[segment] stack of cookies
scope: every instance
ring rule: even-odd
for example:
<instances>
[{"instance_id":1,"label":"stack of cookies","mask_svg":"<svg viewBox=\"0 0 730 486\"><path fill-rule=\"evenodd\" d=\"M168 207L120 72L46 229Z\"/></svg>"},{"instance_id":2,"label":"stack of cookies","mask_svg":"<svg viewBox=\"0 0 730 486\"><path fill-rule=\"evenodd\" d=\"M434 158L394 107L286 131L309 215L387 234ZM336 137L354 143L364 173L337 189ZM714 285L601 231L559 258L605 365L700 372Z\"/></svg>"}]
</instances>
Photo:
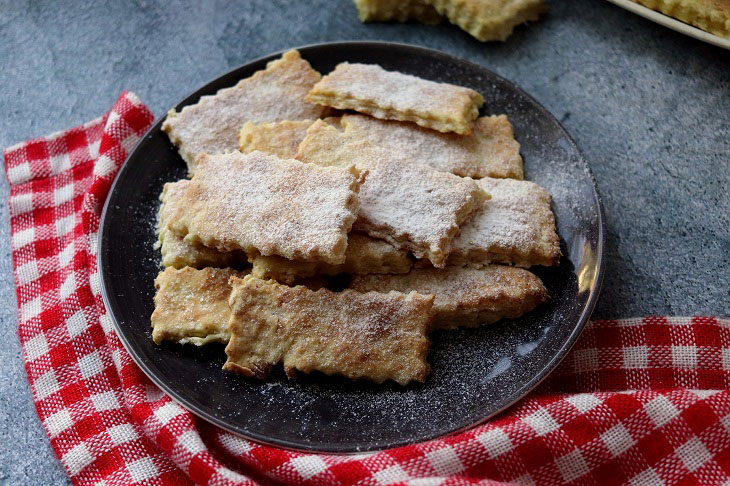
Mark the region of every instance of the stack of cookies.
<instances>
[{"instance_id":1,"label":"stack of cookies","mask_svg":"<svg viewBox=\"0 0 730 486\"><path fill-rule=\"evenodd\" d=\"M504 318L517 318L549 299L541 280L526 269L533 265L557 265L561 256L549 194L536 184L523 180L522 158L506 116L479 117L483 96L468 88L429 81L372 65L342 63L324 78L293 50L252 76L178 111L170 111L163 127L187 164L191 178L165 184L161 197L158 228L163 270L156 279L155 311L151 316L154 342L171 341L183 344L227 343L225 370L263 379L281 362L288 376L314 371L381 383L389 379L402 384L427 379L430 331L488 324Z\"/></svg>"}]
</instances>

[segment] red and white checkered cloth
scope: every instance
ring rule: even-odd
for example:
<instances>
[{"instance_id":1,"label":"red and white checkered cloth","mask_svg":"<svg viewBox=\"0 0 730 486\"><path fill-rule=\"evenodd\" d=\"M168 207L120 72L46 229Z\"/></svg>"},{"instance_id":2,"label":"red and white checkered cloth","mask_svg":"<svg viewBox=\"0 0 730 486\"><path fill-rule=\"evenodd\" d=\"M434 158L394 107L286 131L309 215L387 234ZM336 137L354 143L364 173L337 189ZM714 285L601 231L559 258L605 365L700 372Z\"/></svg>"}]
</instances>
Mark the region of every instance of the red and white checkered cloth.
<instances>
[{"instance_id":1,"label":"red and white checkered cloth","mask_svg":"<svg viewBox=\"0 0 730 486\"><path fill-rule=\"evenodd\" d=\"M133 93L123 93L109 113L82 126L17 145L5 151L6 172L11 186L10 207L13 258L19 310L19 333L35 405L52 446L75 485L184 484L381 484L442 485L511 483L648 484L720 484L730 479L730 320L711 318L650 318L591 322L570 354L546 382L516 406L487 423L459 435L391 450L354 456L321 455L293 452L246 441L194 417L155 387L134 364L116 336L102 302L95 254L100 212L111 183L125 157L152 122L154 116Z\"/></svg>"}]
</instances>

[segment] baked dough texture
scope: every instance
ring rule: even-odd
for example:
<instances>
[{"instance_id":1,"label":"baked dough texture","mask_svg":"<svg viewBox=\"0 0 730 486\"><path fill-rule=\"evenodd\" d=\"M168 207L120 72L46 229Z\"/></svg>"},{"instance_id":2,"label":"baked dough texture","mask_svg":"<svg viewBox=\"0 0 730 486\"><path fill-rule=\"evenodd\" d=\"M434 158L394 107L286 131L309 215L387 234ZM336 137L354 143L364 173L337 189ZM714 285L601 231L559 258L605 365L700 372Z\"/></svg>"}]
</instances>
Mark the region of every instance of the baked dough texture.
<instances>
[{"instance_id":1,"label":"baked dough texture","mask_svg":"<svg viewBox=\"0 0 730 486\"><path fill-rule=\"evenodd\" d=\"M250 122L245 123L239 133L239 147L241 152L248 153L254 151L259 151L285 158L295 158L298 146L306 135L307 129L315 120L303 120L293 121L287 120L279 122L257 124Z\"/></svg>"},{"instance_id":2,"label":"baked dough texture","mask_svg":"<svg viewBox=\"0 0 730 486\"><path fill-rule=\"evenodd\" d=\"M166 183L160 196L161 204L158 216L158 242L156 246L161 251L163 267L173 267L178 269L188 266L196 268L211 267L228 267L240 262L244 262L246 258L242 252L223 252L197 244L189 243L182 237L171 231L168 226L171 217L179 208L185 192L190 182L189 180L185 179L176 182Z\"/></svg>"},{"instance_id":3,"label":"baked dough texture","mask_svg":"<svg viewBox=\"0 0 730 486\"><path fill-rule=\"evenodd\" d=\"M443 133L421 127L409 122L387 121L366 116L345 114L340 121L346 134L354 139L367 140L379 147L395 152L399 152L421 163L440 171L452 173L456 175L475 178L490 177L523 179L523 162L519 152L520 144L515 140L512 126L505 115L481 117L476 120L471 135L459 135L451 133Z\"/></svg>"},{"instance_id":4,"label":"baked dough texture","mask_svg":"<svg viewBox=\"0 0 730 486\"><path fill-rule=\"evenodd\" d=\"M442 18L435 9L424 0L355 0L355 4L357 8L359 18L363 22L383 21L381 22L392 21L405 22L411 20L415 20L427 24L437 24L441 22Z\"/></svg>"},{"instance_id":5,"label":"baked dough texture","mask_svg":"<svg viewBox=\"0 0 730 486\"><path fill-rule=\"evenodd\" d=\"M350 232L348 236L348 243L345 262L340 265L331 265L327 263L295 261L276 256L263 256L257 253L249 255L249 261L253 264L252 275L257 278L264 279L272 279L288 284L292 284L299 280L317 275L334 275L345 273L360 275L374 273L393 274L406 273L411 269L412 263L407 251L398 249L383 240L373 238L363 233Z\"/></svg>"},{"instance_id":6,"label":"baked dough texture","mask_svg":"<svg viewBox=\"0 0 730 486\"><path fill-rule=\"evenodd\" d=\"M353 167L321 167L257 152L246 154L236 152L216 155L201 154L197 159L198 167L183 196L179 207L167 223L170 229L192 244L200 244L223 251L242 250L248 254L256 250L263 255L278 255L292 260L321 261L332 264L344 264L347 238L359 208L358 190L365 173L361 174Z\"/></svg>"},{"instance_id":7,"label":"baked dough texture","mask_svg":"<svg viewBox=\"0 0 730 486\"><path fill-rule=\"evenodd\" d=\"M637 3L670 16L708 32L726 38L730 38L730 1L726 0L633 0Z\"/></svg>"},{"instance_id":8,"label":"baked dough texture","mask_svg":"<svg viewBox=\"0 0 730 486\"><path fill-rule=\"evenodd\" d=\"M231 316L229 327L231 338L226 350L227 358L223 369L262 379L281 361L288 376L293 377L297 370L306 373L316 370L328 375L341 375L353 380L367 379L380 384L389 379L404 385L412 381L424 382L430 367L425 360L431 343L426 334L433 318L432 309L434 297L411 293L361 293L349 290L336 293L325 289L314 291L302 286L291 287L249 276L245 278L231 278L232 292L230 300Z\"/></svg>"},{"instance_id":9,"label":"baked dough texture","mask_svg":"<svg viewBox=\"0 0 730 486\"><path fill-rule=\"evenodd\" d=\"M477 267L491 263L505 263L527 268L533 265L555 266L559 264L561 254L559 238L556 231L554 214L551 209L551 196L546 190L533 182L502 179L485 178L477 181L478 185L492 196L470 222L462 226L460 233L454 240L448 262L451 265L465 265Z\"/></svg>"},{"instance_id":10,"label":"baked dough texture","mask_svg":"<svg viewBox=\"0 0 730 486\"><path fill-rule=\"evenodd\" d=\"M480 41L504 41L510 36L516 26L529 21L534 21L538 19L539 15L547 11L547 5L544 0L425 0L436 9L438 13L448 18L451 23L456 25Z\"/></svg>"},{"instance_id":11,"label":"baked dough texture","mask_svg":"<svg viewBox=\"0 0 730 486\"><path fill-rule=\"evenodd\" d=\"M168 268L159 274L155 280L156 294L154 298L155 308L150 320L153 328L152 336L155 343L159 344L163 341L175 341L181 344L191 343L199 346L211 342L227 343L229 338L227 327L230 316L230 310L228 302L231 291L229 280L232 276L244 277L245 273L226 268L205 268L201 270L186 267L181 269Z\"/></svg>"},{"instance_id":12,"label":"baked dough texture","mask_svg":"<svg viewBox=\"0 0 730 486\"><path fill-rule=\"evenodd\" d=\"M435 314L433 329L451 329L459 327L472 327L494 323L503 318L515 319L548 300L547 291L538 277L525 269L499 265L491 265L478 269L449 266L445 269L425 268L413 269L410 273L403 275L368 275L355 277L351 285L352 289L362 292L378 291L383 292L393 291L406 292L415 291L422 294L432 294L436 296L433 307Z\"/></svg>"},{"instance_id":13,"label":"baked dough texture","mask_svg":"<svg viewBox=\"0 0 730 486\"><path fill-rule=\"evenodd\" d=\"M326 106L342 109L350 109L371 115L377 118L407 121L442 132L455 132L463 135L471 133L473 121L478 117L478 112L484 101L482 96L472 89L445 83L440 83L393 71L387 71L378 65L350 63L339 63L332 72L322 78L307 95L306 100Z\"/></svg>"},{"instance_id":14,"label":"baked dough texture","mask_svg":"<svg viewBox=\"0 0 730 486\"><path fill-rule=\"evenodd\" d=\"M435 267L444 267L451 250L452 241L458 233L460 226L468 222L481 207L489 196L473 180L438 171L405 158L405 154L396 154L374 146L368 141L350 142L346 134L323 122L317 121L308 129L307 136L300 145L297 156L299 160L325 166L348 166L354 164L358 169L369 171L368 175L360 190L360 210L353 228L389 242L395 247L411 251L418 258L427 258Z\"/></svg>"},{"instance_id":15,"label":"baked dough texture","mask_svg":"<svg viewBox=\"0 0 730 486\"><path fill-rule=\"evenodd\" d=\"M256 72L250 77L242 80L232 87L219 90L215 95L204 96L195 104L183 107L181 111L170 110L162 127L187 164L190 174L194 174L196 156L201 153L216 154L238 150L238 134L241 127L248 121L256 123L320 118L324 113L323 107L304 101L305 96L321 77L296 50L285 52L280 59L270 62L264 70Z\"/></svg>"}]
</instances>

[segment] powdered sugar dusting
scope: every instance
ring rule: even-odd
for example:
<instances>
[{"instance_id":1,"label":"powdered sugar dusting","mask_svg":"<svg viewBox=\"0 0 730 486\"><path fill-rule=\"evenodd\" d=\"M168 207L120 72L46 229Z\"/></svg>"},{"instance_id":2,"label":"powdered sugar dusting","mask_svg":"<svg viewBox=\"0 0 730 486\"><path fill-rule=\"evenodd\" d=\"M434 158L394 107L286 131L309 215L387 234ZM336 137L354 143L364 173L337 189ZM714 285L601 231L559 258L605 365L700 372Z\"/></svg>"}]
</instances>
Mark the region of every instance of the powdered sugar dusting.
<instances>
[{"instance_id":1,"label":"powdered sugar dusting","mask_svg":"<svg viewBox=\"0 0 730 486\"><path fill-rule=\"evenodd\" d=\"M535 183L515 180L484 178L477 182L491 197L473 219L462 227L460 235L454 240L450 263L457 264L486 264L490 262L503 262L528 267L534 264L549 265L557 264L560 257L559 239L555 230L555 220L550 205L550 194Z\"/></svg>"},{"instance_id":2,"label":"powdered sugar dusting","mask_svg":"<svg viewBox=\"0 0 730 486\"><path fill-rule=\"evenodd\" d=\"M490 324L501 318L516 318L531 310L537 305L547 301L547 291L536 276L524 269L500 265L491 265L478 269L449 266L443 270L431 268L418 268L405 275L374 275L356 276L350 287L363 292L396 290L402 292L416 291L423 294L432 294L436 296L434 307L436 315L435 328L453 328L462 325L472 326L477 325Z\"/></svg>"},{"instance_id":3,"label":"powdered sugar dusting","mask_svg":"<svg viewBox=\"0 0 730 486\"><path fill-rule=\"evenodd\" d=\"M452 131L462 134L470 134L472 121L477 118L479 108L483 103L483 97L474 90L445 83L440 83L397 72L387 71L378 65L362 64L352 64L345 62L337 65L334 71L324 77L315 85L307 96L307 100L341 109L351 109L370 114L378 118L412 121L420 125L445 132Z\"/></svg>"},{"instance_id":4,"label":"powdered sugar dusting","mask_svg":"<svg viewBox=\"0 0 730 486\"><path fill-rule=\"evenodd\" d=\"M469 220L482 205L485 195L473 180L438 171L426 166L415 163L403 154L386 151L366 141L351 142L347 135L324 123L316 122L308 131L308 135L300 146L297 156L300 160L316 164L341 166L349 163L370 171L360 190L360 211L354 227L375 237L381 238L398 247L408 249L421 258L428 258L435 266L443 266L451 249L451 242L458 232L460 225Z\"/></svg>"},{"instance_id":5,"label":"powdered sugar dusting","mask_svg":"<svg viewBox=\"0 0 730 486\"><path fill-rule=\"evenodd\" d=\"M325 112L322 107L305 101L304 97L320 78L320 74L313 70L307 61L302 59L297 51L289 51L279 59L268 64L266 70L256 72L253 76L242 80L232 87L223 89L212 95L202 97L198 103L184 107L180 112L171 111L162 127L168 134L172 142L178 147L192 174L195 168L195 157L201 153L215 154L238 150L238 133L243 124L249 121L256 123L319 118Z\"/></svg>"},{"instance_id":6,"label":"powdered sugar dusting","mask_svg":"<svg viewBox=\"0 0 730 486\"><path fill-rule=\"evenodd\" d=\"M431 167L437 170L475 178L488 177L506 177L519 179L523 177L522 159L519 153L519 143L514 139L512 127L505 115L478 118L471 135L459 135L451 133L442 133L419 126L413 123L381 120L367 116L346 114L342 118L341 122L347 134L354 139L368 140L374 145L395 153L402 153L410 159Z\"/></svg>"},{"instance_id":7,"label":"powdered sugar dusting","mask_svg":"<svg viewBox=\"0 0 730 486\"><path fill-rule=\"evenodd\" d=\"M337 293L324 289L313 291L302 286L290 287L273 282L249 277L244 279L231 279L233 290L231 297L232 318L230 324L231 340L226 349L228 360L224 368L261 378L265 378L272 366L281 361L289 374L295 369L307 373L315 370L330 374L337 374L353 379L364 378L381 383L389 378L404 385L413 380L424 381L429 369L425 358L431 343L426 336L432 316L433 296L426 296L415 293L362 293L349 290Z\"/></svg>"},{"instance_id":8,"label":"powdered sugar dusting","mask_svg":"<svg viewBox=\"0 0 730 486\"><path fill-rule=\"evenodd\" d=\"M264 255L278 255L291 259L339 264L344 262L348 233L354 221L358 206L357 192L359 183L352 170L334 167L321 167L255 152L245 154L237 153L201 156L198 160L199 166L185 193L183 203L169 223L169 228L181 235L185 235L187 241L196 242L225 251L239 249L248 252L255 250Z\"/></svg>"},{"instance_id":9,"label":"powdered sugar dusting","mask_svg":"<svg viewBox=\"0 0 730 486\"><path fill-rule=\"evenodd\" d=\"M190 182L187 178L179 181L165 184L163 191L160 197L161 203L159 214L158 230L159 238L158 246L161 252L163 267L182 268L186 266L197 268L208 267L226 267L232 265L242 258L234 252L221 252L215 249L191 243L169 229L168 223L181 208L185 192Z\"/></svg>"},{"instance_id":10,"label":"powdered sugar dusting","mask_svg":"<svg viewBox=\"0 0 730 486\"><path fill-rule=\"evenodd\" d=\"M473 181L433 170L427 167L392 158L365 143L357 142L347 148L353 152L364 153L371 147L373 158L377 160L361 190L361 207L355 227L372 235L384 238L394 244L408 249L421 258L428 257L435 266L443 266L451 248L451 242L459 229L459 225L472 216L482 205L484 198Z\"/></svg>"}]
</instances>

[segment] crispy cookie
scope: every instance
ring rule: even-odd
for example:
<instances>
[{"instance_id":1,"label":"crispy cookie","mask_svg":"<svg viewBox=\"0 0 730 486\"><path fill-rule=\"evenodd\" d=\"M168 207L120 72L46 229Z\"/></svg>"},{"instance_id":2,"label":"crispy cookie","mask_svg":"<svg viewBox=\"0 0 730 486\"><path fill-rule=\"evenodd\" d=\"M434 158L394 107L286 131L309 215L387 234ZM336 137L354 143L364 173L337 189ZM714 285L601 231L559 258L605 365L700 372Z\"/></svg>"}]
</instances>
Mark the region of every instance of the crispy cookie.
<instances>
[{"instance_id":1,"label":"crispy cookie","mask_svg":"<svg viewBox=\"0 0 730 486\"><path fill-rule=\"evenodd\" d=\"M392 21L405 22L411 20L415 20L427 24L437 24L441 22L442 18L435 9L424 0L355 0L359 18L363 22L383 21L381 22Z\"/></svg>"},{"instance_id":2,"label":"crispy cookie","mask_svg":"<svg viewBox=\"0 0 730 486\"><path fill-rule=\"evenodd\" d=\"M295 158L298 146L306 135L307 129L315 120L303 120L293 121L287 120L279 122L257 124L250 122L245 123L239 133L239 147L242 152L247 153L254 151L260 151L283 158Z\"/></svg>"},{"instance_id":3,"label":"crispy cookie","mask_svg":"<svg viewBox=\"0 0 730 486\"><path fill-rule=\"evenodd\" d=\"M498 265L491 265L480 269L449 267L445 269L425 268L413 269L409 274L388 276L380 275L356 276L351 285L352 289L362 292L376 291L383 292L394 291L405 292L414 291L424 294L432 294L436 296L434 303L435 318L433 329L449 329L459 327L471 327L493 323L503 318L515 319L548 300L548 294L540 279L529 271L520 268Z\"/></svg>"},{"instance_id":4,"label":"crispy cookie","mask_svg":"<svg viewBox=\"0 0 730 486\"><path fill-rule=\"evenodd\" d=\"M538 19L539 15L547 11L547 4L542 0L425 0L436 9L438 13L448 18L450 22L458 26L480 41L504 41L509 37L516 26L529 21L534 21Z\"/></svg>"},{"instance_id":5,"label":"crispy cookie","mask_svg":"<svg viewBox=\"0 0 730 486\"><path fill-rule=\"evenodd\" d=\"M730 38L730 1L724 0L633 0L637 3L675 18L718 36Z\"/></svg>"},{"instance_id":6,"label":"crispy cookie","mask_svg":"<svg viewBox=\"0 0 730 486\"><path fill-rule=\"evenodd\" d=\"M162 127L179 150L180 154L188 165L190 174L194 173L196 156L201 153L215 154L238 150L237 136L241 126L248 121L256 123L319 118L325 112L322 107L305 101L304 97L321 77L296 50L284 53L280 59L270 62L264 70L256 72L250 77L239 81L235 86L219 90L215 95L204 96L195 104L183 107L181 111L170 110Z\"/></svg>"},{"instance_id":7,"label":"crispy cookie","mask_svg":"<svg viewBox=\"0 0 730 486\"><path fill-rule=\"evenodd\" d=\"M257 152L246 154L237 152L217 155L201 154L198 158L198 167L184 194L179 208L171 217L168 227L189 242L203 245L223 251L242 250L248 254L256 250L263 255L277 255L294 260L321 261L332 264L344 264L347 237L358 210L358 189L363 176L353 167L321 167Z\"/></svg>"},{"instance_id":8,"label":"crispy cookie","mask_svg":"<svg viewBox=\"0 0 730 486\"><path fill-rule=\"evenodd\" d=\"M265 378L276 363L282 362L288 376L293 377L297 370L306 373L316 370L329 375L341 375L354 380L363 378L379 383L389 379L405 385L411 381L424 381L429 371L429 365L425 360L431 343L426 334L432 320L433 296L426 296L415 293L361 293L350 290L336 293L325 289L314 291L302 286L290 287L249 276L243 279L231 278L232 291L230 302L232 312L229 327L231 338L226 350L227 360L223 369L258 378Z\"/></svg>"},{"instance_id":9,"label":"crispy cookie","mask_svg":"<svg viewBox=\"0 0 730 486\"><path fill-rule=\"evenodd\" d=\"M242 277L246 274L231 269L206 268L199 270L187 267L182 269L167 268L156 277L155 282L156 294L154 298L155 309L151 317L153 341L158 344L166 340L176 341L181 344L191 343L198 346L212 342L228 343L229 335L227 327L230 316L230 310L228 302L231 291L228 279L232 276Z\"/></svg>"},{"instance_id":10,"label":"crispy cookie","mask_svg":"<svg viewBox=\"0 0 730 486\"><path fill-rule=\"evenodd\" d=\"M308 101L340 109L351 109L380 118L414 122L422 126L444 132L455 132L463 135L471 133L473 122L478 116L478 111L484 101L481 95L475 91L464 87L431 81L398 72L388 71L377 65L341 63L329 74L323 77L312 89L307 96Z\"/></svg>"},{"instance_id":11,"label":"crispy cookie","mask_svg":"<svg viewBox=\"0 0 730 486\"><path fill-rule=\"evenodd\" d=\"M161 204L158 217L158 242L156 246L161 250L162 260L162 266L167 267L181 268L188 266L196 268L209 267L228 267L238 262L245 261L245 256L239 252L223 252L197 244L189 243L168 228L168 223L172 215L179 210L181 201L190 181L185 179L171 183L166 183L160 196Z\"/></svg>"},{"instance_id":12,"label":"crispy cookie","mask_svg":"<svg viewBox=\"0 0 730 486\"><path fill-rule=\"evenodd\" d=\"M502 179L483 178L477 181L480 187L491 195L491 199L485 203L482 209L466 224L462 226L460 234L454 240L448 262L451 265L460 265L479 266L491 263L507 263L527 268L533 265L558 266L561 255L560 244L555 225L555 218L551 208L551 195L544 189L533 182Z\"/></svg>"},{"instance_id":13,"label":"crispy cookie","mask_svg":"<svg viewBox=\"0 0 730 486\"><path fill-rule=\"evenodd\" d=\"M482 206L488 196L473 180L438 171L405 158L405 154L393 154L374 146L368 141L350 142L347 135L318 120L308 130L306 139L300 145L296 159L325 166L347 166L353 164L360 169L370 171L360 190L360 210L354 228L386 241L399 248L410 250L417 258L428 258L436 267L443 267L450 252L452 241L459 231L459 227L469 221Z\"/></svg>"},{"instance_id":14,"label":"crispy cookie","mask_svg":"<svg viewBox=\"0 0 730 486\"><path fill-rule=\"evenodd\" d=\"M343 115L341 122L345 132L354 139L370 140L374 145L393 152L406 154L413 159L437 170L474 178L491 177L523 179L523 162L519 153L520 145L514 138L512 126L505 115L482 117L475 120L473 133L467 136L450 133L443 133L420 127L409 122L387 121L360 115Z\"/></svg>"},{"instance_id":15,"label":"crispy cookie","mask_svg":"<svg viewBox=\"0 0 730 486\"><path fill-rule=\"evenodd\" d=\"M249 261L253 264L252 275L257 278L266 279L272 279L288 284L317 275L336 275L342 273L347 273L361 275L373 273L395 274L406 273L411 269L412 263L407 251L398 249L383 240L373 238L363 233L351 232L348 236L348 243L345 262L339 266L316 262L295 261L276 256L263 256L257 253L249 254Z\"/></svg>"}]
</instances>

